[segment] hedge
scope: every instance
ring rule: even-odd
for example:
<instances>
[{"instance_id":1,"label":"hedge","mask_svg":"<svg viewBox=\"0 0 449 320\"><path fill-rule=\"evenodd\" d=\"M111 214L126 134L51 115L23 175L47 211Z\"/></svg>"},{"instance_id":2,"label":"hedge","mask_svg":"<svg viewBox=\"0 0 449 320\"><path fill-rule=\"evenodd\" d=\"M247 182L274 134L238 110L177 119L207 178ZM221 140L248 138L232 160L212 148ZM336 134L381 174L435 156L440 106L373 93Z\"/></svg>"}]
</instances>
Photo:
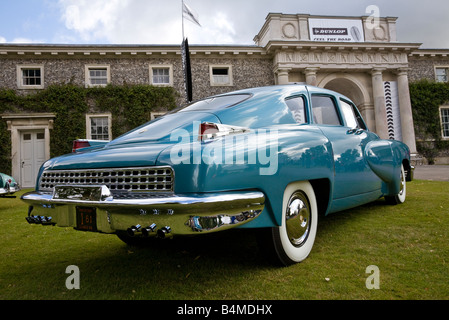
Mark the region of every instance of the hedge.
<instances>
[{"instance_id":1,"label":"hedge","mask_svg":"<svg viewBox=\"0 0 449 320\"><path fill-rule=\"evenodd\" d=\"M445 83L426 80L419 81L410 83L410 93L415 131L417 139L417 151L426 158L431 165L440 152L449 148L449 141L442 141L440 113L439 107L449 103L449 83Z\"/></svg>"},{"instance_id":2,"label":"hedge","mask_svg":"<svg viewBox=\"0 0 449 320\"><path fill-rule=\"evenodd\" d=\"M54 128L50 132L50 141L51 157L57 156L71 152L73 140L86 137L85 113L112 113L112 134L114 138L146 122L151 120L151 112L162 112L171 110L175 108L178 94L172 87L157 87L149 85L109 85L103 88L86 88L71 84L58 84L50 86L46 89L26 95L21 95L10 89L0 89L0 114L8 113L37 112L47 112L55 114ZM7 129L6 121L0 121L0 172L10 174L11 170L11 162L10 133Z\"/></svg>"}]
</instances>

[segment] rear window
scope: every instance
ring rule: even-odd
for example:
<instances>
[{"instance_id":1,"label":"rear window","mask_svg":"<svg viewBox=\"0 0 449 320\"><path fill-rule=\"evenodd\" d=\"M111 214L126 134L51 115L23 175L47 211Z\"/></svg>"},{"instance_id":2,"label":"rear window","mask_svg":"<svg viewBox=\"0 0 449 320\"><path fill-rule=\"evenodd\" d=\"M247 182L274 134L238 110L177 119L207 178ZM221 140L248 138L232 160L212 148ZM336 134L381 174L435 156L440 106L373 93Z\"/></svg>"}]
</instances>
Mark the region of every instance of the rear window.
<instances>
[{"instance_id":1,"label":"rear window","mask_svg":"<svg viewBox=\"0 0 449 320\"><path fill-rule=\"evenodd\" d=\"M294 98L289 98L285 100L286 103L293 117L298 124L303 124L307 122L304 98L302 97L292 97Z\"/></svg>"},{"instance_id":2,"label":"rear window","mask_svg":"<svg viewBox=\"0 0 449 320\"><path fill-rule=\"evenodd\" d=\"M213 97L198 101L194 102L183 107L176 112L197 111L203 111L221 109L231 107L246 100L251 97L251 94L237 94L235 95L228 95Z\"/></svg>"}]
</instances>

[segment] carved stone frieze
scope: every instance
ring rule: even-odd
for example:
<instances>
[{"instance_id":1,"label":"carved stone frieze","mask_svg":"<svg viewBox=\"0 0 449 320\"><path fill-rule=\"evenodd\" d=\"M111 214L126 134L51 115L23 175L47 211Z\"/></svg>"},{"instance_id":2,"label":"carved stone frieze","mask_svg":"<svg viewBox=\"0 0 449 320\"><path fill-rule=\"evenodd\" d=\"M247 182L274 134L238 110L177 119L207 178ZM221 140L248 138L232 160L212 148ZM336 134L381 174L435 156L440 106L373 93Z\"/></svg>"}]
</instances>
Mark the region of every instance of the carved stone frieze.
<instances>
[{"instance_id":1,"label":"carved stone frieze","mask_svg":"<svg viewBox=\"0 0 449 320\"><path fill-rule=\"evenodd\" d=\"M376 52L372 51L328 51L324 50L320 51L311 50L305 51L300 50L296 51L278 51L275 58L275 63L280 64L290 64L300 68L306 67L312 65L320 67L325 67L331 65L340 68L345 68L349 65L353 66L356 65L366 68L372 68L379 65L390 65L396 68L401 65L407 65L408 61L406 53L398 52L392 52L380 51Z\"/></svg>"}]
</instances>

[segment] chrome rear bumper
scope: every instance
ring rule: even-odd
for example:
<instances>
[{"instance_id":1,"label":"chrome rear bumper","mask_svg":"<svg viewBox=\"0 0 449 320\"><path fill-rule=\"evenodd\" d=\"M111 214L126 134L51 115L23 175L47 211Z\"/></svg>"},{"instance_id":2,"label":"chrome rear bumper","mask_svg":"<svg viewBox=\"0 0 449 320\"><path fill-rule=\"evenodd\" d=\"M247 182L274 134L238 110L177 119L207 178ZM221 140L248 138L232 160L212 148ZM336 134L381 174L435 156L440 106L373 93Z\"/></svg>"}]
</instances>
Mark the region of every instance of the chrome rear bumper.
<instances>
[{"instance_id":1,"label":"chrome rear bumper","mask_svg":"<svg viewBox=\"0 0 449 320\"><path fill-rule=\"evenodd\" d=\"M53 193L34 191L25 194L20 198L30 206L28 221L36 223L42 221L62 227L73 227L81 230L108 233L128 230L134 234L138 234L145 230L144 235L153 235L147 230L154 231L154 236L159 229L168 227L172 235L183 235L201 232L212 232L232 228L248 222L259 216L264 207L265 198L263 192L253 191L244 191L177 195L172 193L156 194L145 193L127 194L112 194L107 187L103 186L56 186ZM83 228L80 218L84 211L94 216L93 228Z\"/></svg>"},{"instance_id":2,"label":"chrome rear bumper","mask_svg":"<svg viewBox=\"0 0 449 320\"><path fill-rule=\"evenodd\" d=\"M0 188L0 196L6 195L10 195L21 190L22 189L18 186L14 187L12 187Z\"/></svg>"}]
</instances>

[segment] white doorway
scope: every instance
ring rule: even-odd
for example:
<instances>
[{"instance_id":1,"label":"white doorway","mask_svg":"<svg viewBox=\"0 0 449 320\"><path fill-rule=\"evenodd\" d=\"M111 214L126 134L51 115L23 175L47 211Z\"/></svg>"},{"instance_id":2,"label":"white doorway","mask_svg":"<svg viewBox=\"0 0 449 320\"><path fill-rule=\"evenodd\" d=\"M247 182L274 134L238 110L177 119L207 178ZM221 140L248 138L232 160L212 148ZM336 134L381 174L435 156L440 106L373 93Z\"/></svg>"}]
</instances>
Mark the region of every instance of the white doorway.
<instances>
[{"instance_id":1,"label":"white doorway","mask_svg":"<svg viewBox=\"0 0 449 320\"><path fill-rule=\"evenodd\" d=\"M35 130L33 131L22 131L20 135L20 173L21 180L20 185L23 187L34 187L36 183L36 180L39 169L46 159L45 154L45 130Z\"/></svg>"},{"instance_id":2,"label":"white doorway","mask_svg":"<svg viewBox=\"0 0 449 320\"><path fill-rule=\"evenodd\" d=\"M34 188L36 184L36 178L41 165L44 161L50 159L50 130L53 129L55 114L49 113L26 113L22 114L4 114L0 117L7 122L8 129L11 133L11 172L16 181L18 181L22 188Z\"/></svg>"}]
</instances>

